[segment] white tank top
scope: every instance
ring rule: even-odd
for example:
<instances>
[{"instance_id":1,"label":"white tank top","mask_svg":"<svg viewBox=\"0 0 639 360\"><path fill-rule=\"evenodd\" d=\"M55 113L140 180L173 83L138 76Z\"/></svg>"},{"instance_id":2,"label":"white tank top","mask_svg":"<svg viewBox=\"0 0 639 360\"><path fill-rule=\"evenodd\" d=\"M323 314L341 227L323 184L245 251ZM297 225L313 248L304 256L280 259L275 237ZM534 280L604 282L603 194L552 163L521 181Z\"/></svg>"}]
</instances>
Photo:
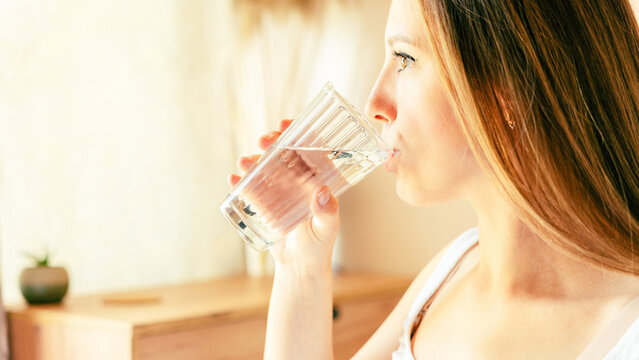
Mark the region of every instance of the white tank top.
<instances>
[{"instance_id":1,"label":"white tank top","mask_svg":"<svg viewBox=\"0 0 639 360\"><path fill-rule=\"evenodd\" d=\"M399 340L399 348L392 355L392 360L415 360L412 351L410 338L413 327L419 320L420 313L428 301L435 295L437 291L455 269L462 258L471 248L478 244L478 228L476 227L468 230L459 236L449 247L416 297L403 324L403 332ZM639 296L624 306L617 316L606 327L586 348L579 356L577 360L601 359L606 360L639 360Z\"/></svg>"}]
</instances>

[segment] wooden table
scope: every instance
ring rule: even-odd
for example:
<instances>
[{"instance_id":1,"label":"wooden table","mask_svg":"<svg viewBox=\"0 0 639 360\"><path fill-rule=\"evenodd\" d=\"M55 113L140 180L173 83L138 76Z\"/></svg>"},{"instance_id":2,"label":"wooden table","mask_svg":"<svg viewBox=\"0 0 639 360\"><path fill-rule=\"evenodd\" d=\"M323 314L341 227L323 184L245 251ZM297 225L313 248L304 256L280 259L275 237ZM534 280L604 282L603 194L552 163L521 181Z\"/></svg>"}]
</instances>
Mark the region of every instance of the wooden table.
<instances>
[{"instance_id":1,"label":"wooden table","mask_svg":"<svg viewBox=\"0 0 639 360\"><path fill-rule=\"evenodd\" d=\"M133 292L67 298L62 304L33 306L19 305L7 307L12 358L16 360L132 360L262 359L264 345L267 311L272 281L271 277L259 278L238 276L198 283L144 290ZM336 359L349 359L374 332L390 312L410 283L410 279L403 277L362 274L336 274L334 278L334 343Z\"/></svg>"}]
</instances>

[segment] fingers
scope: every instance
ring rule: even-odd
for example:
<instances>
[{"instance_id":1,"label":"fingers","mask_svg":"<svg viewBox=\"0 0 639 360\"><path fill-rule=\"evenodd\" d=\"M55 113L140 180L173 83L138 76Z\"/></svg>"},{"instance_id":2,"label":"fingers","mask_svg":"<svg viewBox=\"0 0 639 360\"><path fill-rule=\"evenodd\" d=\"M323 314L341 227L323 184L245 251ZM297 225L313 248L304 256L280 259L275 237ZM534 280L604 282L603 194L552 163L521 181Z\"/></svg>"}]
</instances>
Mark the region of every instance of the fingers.
<instances>
[{"instance_id":1,"label":"fingers","mask_svg":"<svg viewBox=\"0 0 639 360\"><path fill-rule=\"evenodd\" d=\"M274 142L276 142L280 135L289 127L293 120L291 119L280 120L279 127L279 131L272 131L265 134L260 137L258 141L258 145L260 149L265 150L269 148Z\"/></svg>"},{"instance_id":2,"label":"fingers","mask_svg":"<svg viewBox=\"0 0 639 360\"><path fill-rule=\"evenodd\" d=\"M257 162L260 157L261 156L256 154L256 155L243 156L239 158L236 164L237 168L242 172L246 172Z\"/></svg>"},{"instance_id":3,"label":"fingers","mask_svg":"<svg viewBox=\"0 0 639 360\"><path fill-rule=\"evenodd\" d=\"M266 150L278 139L282 132L278 131L272 131L262 136L261 136L258 141L258 145L260 149L265 150Z\"/></svg>"},{"instance_id":4,"label":"fingers","mask_svg":"<svg viewBox=\"0 0 639 360\"><path fill-rule=\"evenodd\" d=\"M312 228L315 234L320 241L333 241L336 237L340 226L339 209L339 205L337 200L332 194L327 186L322 186L314 192L311 202L311 209L313 216L311 222Z\"/></svg>"},{"instance_id":5,"label":"fingers","mask_svg":"<svg viewBox=\"0 0 639 360\"><path fill-rule=\"evenodd\" d=\"M272 131L261 136L258 140L258 145L260 149L267 150L272 144L276 142L280 135L289 127L293 120L291 119L285 119L280 121L279 126L280 131ZM236 165L239 170L246 173L259 159L261 155L251 155L249 156L244 156L239 158ZM241 180L241 176L234 174L230 174L227 180L228 184L233 187Z\"/></svg>"},{"instance_id":6,"label":"fingers","mask_svg":"<svg viewBox=\"0 0 639 360\"><path fill-rule=\"evenodd\" d=\"M280 132L284 132L290 125L293 121L293 119L285 119L280 121L279 128Z\"/></svg>"},{"instance_id":7,"label":"fingers","mask_svg":"<svg viewBox=\"0 0 639 360\"><path fill-rule=\"evenodd\" d=\"M260 156L261 155L255 155L243 156L238 159L236 166L239 170L245 173L256 163ZM234 187L241 179L241 176L234 174L230 174L227 180L227 182L230 187Z\"/></svg>"},{"instance_id":8,"label":"fingers","mask_svg":"<svg viewBox=\"0 0 639 360\"><path fill-rule=\"evenodd\" d=\"M227 180L227 182L230 187L234 187L241 179L241 178L239 175L235 174L230 174Z\"/></svg>"}]
</instances>

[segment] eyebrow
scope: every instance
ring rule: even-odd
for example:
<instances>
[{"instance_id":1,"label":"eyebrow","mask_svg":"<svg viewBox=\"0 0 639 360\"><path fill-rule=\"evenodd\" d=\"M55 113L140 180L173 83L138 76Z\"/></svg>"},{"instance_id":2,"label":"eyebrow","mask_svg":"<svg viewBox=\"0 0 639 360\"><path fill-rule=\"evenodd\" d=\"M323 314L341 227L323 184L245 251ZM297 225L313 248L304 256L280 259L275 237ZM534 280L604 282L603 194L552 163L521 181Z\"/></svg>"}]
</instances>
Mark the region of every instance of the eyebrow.
<instances>
[{"instance_id":1,"label":"eyebrow","mask_svg":"<svg viewBox=\"0 0 639 360\"><path fill-rule=\"evenodd\" d=\"M416 43L406 35L400 33L392 36L388 38L387 43L389 46L396 42L403 42L411 45L416 46Z\"/></svg>"}]
</instances>

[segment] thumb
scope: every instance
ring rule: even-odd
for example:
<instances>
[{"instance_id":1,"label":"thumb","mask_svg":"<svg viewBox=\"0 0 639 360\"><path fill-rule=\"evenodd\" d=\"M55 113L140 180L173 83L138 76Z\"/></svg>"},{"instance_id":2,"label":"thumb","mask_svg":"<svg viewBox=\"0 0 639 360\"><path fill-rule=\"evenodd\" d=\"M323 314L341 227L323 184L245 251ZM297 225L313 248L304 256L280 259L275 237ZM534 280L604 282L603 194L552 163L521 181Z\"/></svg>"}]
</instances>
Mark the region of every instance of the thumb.
<instances>
[{"instance_id":1,"label":"thumb","mask_svg":"<svg viewBox=\"0 0 639 360\"><path fill-rule=\"evenodd\" d=\"M314 234L319 240L333 242L337 236L340 224L339 213L339 207L337 199L333 196L328 187L324 185L315 191L311 199L311 211L313 215L311 222L312 230L315 234Z\"/></svg>"}]
</instances>

